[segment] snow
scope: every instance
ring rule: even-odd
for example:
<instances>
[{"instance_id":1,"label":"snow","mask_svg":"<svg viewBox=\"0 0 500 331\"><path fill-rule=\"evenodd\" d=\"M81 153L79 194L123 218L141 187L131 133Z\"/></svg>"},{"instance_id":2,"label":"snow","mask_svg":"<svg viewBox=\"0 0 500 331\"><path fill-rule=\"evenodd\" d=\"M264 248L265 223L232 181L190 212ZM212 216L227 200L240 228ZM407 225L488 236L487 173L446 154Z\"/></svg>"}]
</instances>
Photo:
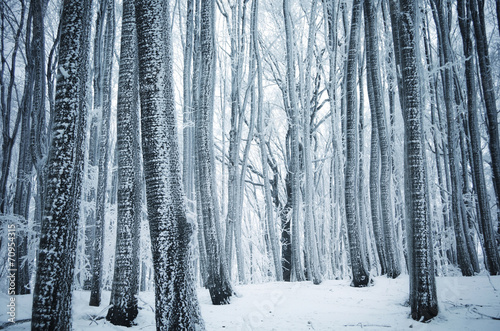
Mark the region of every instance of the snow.
<instances>
[{"instance_id":1,"label":"snow","mask_svg":"<svg viewBox=\"0 0 500 331\"><path fill-rule=\"evenodd\" d=\"M408 296L408 275L393 280L383 276L374 278L374 286L361 288L350 287L348 280L328 280L319 285L314 285L310 282L287 283L281 282L235 286L238 296L233 298L230 305L212 306L207 290L199 288L198 294L207 330L338 330L405 330L409 329L422 330L500 330L500 322L487 316L500 317L500 276L450 277L437 277L437 283L440 314L428 324L413 321L409 316L410 309L406 304ZM73 328L78 331L89 330L155 330L154 321L154 292L141 292L139 302L141 307L136 326L129 328L113 326L103 318L92 321L91 316L105 316L108 306L110 292L103 291L103 304L99 307L88 307L89 292L75 291L73 303ZM31 296L16 297L17 320L31 318L29 309ZM12 325L8 330L30 330L29 322ZM0 307L6 307L9 297L0 293ZM7 322L8 317L3 311L0 317L0 326Z\"/></svg>"}]
</instances>

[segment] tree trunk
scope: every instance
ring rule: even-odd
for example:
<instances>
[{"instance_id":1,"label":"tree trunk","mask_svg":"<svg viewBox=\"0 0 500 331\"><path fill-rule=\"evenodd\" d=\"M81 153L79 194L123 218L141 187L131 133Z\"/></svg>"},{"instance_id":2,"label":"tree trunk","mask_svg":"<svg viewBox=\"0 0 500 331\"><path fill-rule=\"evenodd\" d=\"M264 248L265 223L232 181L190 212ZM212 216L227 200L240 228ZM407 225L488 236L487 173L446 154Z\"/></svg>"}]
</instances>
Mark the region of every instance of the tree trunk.
<instances>
[{"instance_id":1,"label":"tree trunk","mask_svg":"<svg viewBox=\"0 0 500 331\"><path fill-rule=\"evenodd\" d=\"M286 53L287 71L288 93L291 117L289 119L291 122L291 151L290 156L291 178L291 192L292 202L291 206L292 210L291 221L291 279L297 281L303 281L304 277L301 259L300 236L300 224L299 220L300 206L300 189L299 128L300 123L298 106L297 102L295 80L295 52L294 48L291 12L289 0L283 0L283 11L285 27L286 41Z\"/></svg>"},{"instance_id":2,"label":"tree trunk","mask_svg":"<svg viewBox=\"0 0 500 331\"><path fill-rule=\"evenodd\" d=\"M368 286L369 280L369 273L364 264L363 258L362 235L358 218L357 207L356 180L357 161L358 155L357 119L356 92L357 55L359 44L359 33L361 21L362 4L360 0L355 0L353 4L351 23L348 58L347 57L346 88L347 107L346 114L346 152L345 175L345 202L347 229L353 278L352 285L356 287Z\"/></svg>"},{"instance_id":3,"label":"tree trunk","mask_svg":"<svg viewBox=\"0 0 500 331\"><path fill-rule=\"evenodd\" d=\"M158 0L135 0L139 70L139 87L141 107L141 130L147 203L155 281L156 329L164 330L204 329L194 285L191 262L190 240L193 232L192 224L187 221L181 175L176 120L173 80L172 38L171 33L169 2Z\"/></svg>"},{"instance_id":4,"label":"tree trunk","mask_svg":"<svg viewBox=\"0 0 500 331\"><path fill-rule=\"evenodd\" d=\"M372 98L370 104L374 110L371 116L376 116L377 126L377 130L379 137L381 160L380 187L381 205L382 216L387 258L387 273L388 277L397 278L401 272L401 268L399 258L399 254L395 238L392 199L392 192L391 177L392 173L391 150L386 120L385 108L382 96L382 87L379 69L378 40L377 30L378 30L376 6L374 1L365 0L364 7L367 61L367 69L370 73L369 86L373 91Z\"/></svg>"},{"instance_id":5,"label":"tree trunk","mask_svg":"<svg viewBox=\"0 0 500 331\"><path fill-rule=\"evenodd\" d=\"M451 48L449 41L449 33L442 6L439 0L433 0L432 4L435 11L435 20L439 30L438 35L441 58L445 67L442 75L443 83L444 96L448 129L448 136L449 163L452 188L452 215L454 226L459 266L464 276L472 276L474 272L471 261L471 257L467 248L466 236L464 226L464 210L462 207L463 202L462 187L462 180L459 163L460 150L458 144L459 138L458 134L456 110L453 104L453 87L451 63L452 59Z\"/></svg>"},{"instance_id":6,"label":"tree trunk","mask_svg":"<svg viewBox=\"0 0 500 331\"><path fill-rule=\"evenodd\" d=\"M64 2L60 24L61 38L59 49L59 68L52 128L52 138L48 161L46 199L44 206L38 261L37 275L33 299L32 322L32 330L49 329L70 330L72 322L71 315L72 288L79 218L79 205L83 175L84 141L88 108L86 104L86 84L88 77L88 66L91 5L91 1L80 1L70 0Z\"/></svg>"},{"instance_id":7,"label":"tree trunk","mask_svg":"<svg viewBox=\"0 0 500 331\"><path fill-rule=\"evenodd\" d=\"M495 189L497 204L497 214L500 214L500 145L497 115L496 101L490 62L484 15L484 2L481 0L470 0L469 4L473 25L476 44L476 49L478 58L483 96L486 108L488 135L489 133L489 144L488 144L492 162L491 165L493 172L493 184ZM500 216L496 217L500 220Z\"/></svg>"},{"instance_id":8,"label":"tree trunk","mask_svg":"<svg viewBox=\"0 0 500 331\"><path fill-rule=\"evenodd\" d=\"M426 321L436 316L438 312L434 268L431 223L427 210L428 206L428 201L426 197L426 175L422 119L422 107L421 103L418 64L418 20L416 20L418 4L411 0L400 0L400 12L396 12L399 30L399 39L394 40L395 44L399 43L401 51L402 85L403 89L402 100L405 128L405 189L407 224L407 232L409 251L410 299L411 315L414 320L421 321Z\"/></svg>"},{"instance_id":9,"label":"tree trunk","mask_svg":"<svg viewBox=\"0 0 500 331\"><path fill-rule=\"evenodd\" d=\"M135 23L135 7L132 0L124 0L123 7L121 45L117 109L117 156L118 160L117 227L114 273L110 303L111 307L108 311L106 319L115 325L120 325L130 327L138 313L138 307L137 296L139 288L139 247L142 206L142 191L143 185L140 158L141 153L138 133L140 132L139 119L139 103L137 49L137 39Z\"/></svg>"},{"instance_id":10,"label":"tree trunk","mask_svg":"<svg viewBox=\"0 0 500 331\"><path fill-rule=\"evenodd\" d=\"M208 277L206 281L206 286L209 290L213 305L228 304L232 293L232 289L223 256L223 251L217 233L218 216L213 195L216 191L214 186L211 150L213 143L212 127L214 94L213 85L213 79L215 74L214 19L215 0L201 2L201 23L200 28L201 52L199 98L199 106L196 110L195 135L197 150L197 171L198 187L201 205L200 210L203 218L204 238L206 250Z\"/></svg>"},{"instance_id":11,"label":"tree trunk","mask_svg":"<svg viewBox=\"0 0 500 331\"><path fill-rule=\"evenodd\" d=\"M479 210L479 222L482 232L484 240L484 249L486 256L485 262L487 269L491 275L496 275L500 273L500 262L496 245L492 219L489 204L483 165L481 142L478 120L478 113L476 97L475 73L475 69L473 53L473 47L471 35L471 22L470 11L467 9L466 0L459 0L457 7L459 16L459 24L463 42L464 55L466 59L465 64L465 74L467 89L467 108L469 123L469 130L468 134L470 141L472 162L471 166L474 178L474 187L477 195Z\"/></svg>"},{"instance_id":12,"label":"tree trunk","mask_svg":"<svg viewBox=\"0 0 500 331\"><path fill-rule=\"evenodd\" d=\"M96 204L96 213L94 239L93 266L92 271L91 292L89 306L99 306L101 299L102 282L104 229L105 224L106 195L110 149L109 145L110 137L111 95L111 74L115 34L114 9L114 0L108 0L102 3L107 5L101 8L101 14L106 16L103 51L101 62L102 68L100 73L102 76L96 76L100 81L101 94L102 100L101 107L102 111L101 126L101 131L99 137L99 159Z\"/></svg>"}]
</instances>

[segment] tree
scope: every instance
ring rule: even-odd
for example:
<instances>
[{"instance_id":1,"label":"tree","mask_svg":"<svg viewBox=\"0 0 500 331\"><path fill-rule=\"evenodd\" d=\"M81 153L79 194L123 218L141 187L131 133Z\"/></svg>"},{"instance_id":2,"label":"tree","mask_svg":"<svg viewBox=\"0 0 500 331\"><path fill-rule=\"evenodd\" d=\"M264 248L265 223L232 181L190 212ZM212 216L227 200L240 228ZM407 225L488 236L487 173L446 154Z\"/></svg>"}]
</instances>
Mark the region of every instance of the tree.
<instances>
[{"instance_id":1,"label":"tree","mask_svg":"<svg viewBox=\"0 0 500 331\"><path fill-rule=\"evenodd\" d=\"M97 190L96 201L96 214L94 238L93 266L92 271L91 293L89 306L100 306L101 296L103 260L104 223L105 217L106 195L110 150L109 145L110 137L109 133L110 129L111 103L111 73L113 56L115 27L114 16L114 0L102 1L100 14L104 19L100 22L101 26L105 21L103 49L98 53L102 56L97 59L100 63L101 68L96 78L98 81L97 86L102 90L98 93L101 98L98 105L102 108L101 129L99 137L99 158Z\"/></svg>"},{"instance_id":2,"label":"tree","mask_svg":"<svg viewBox=\"0 0 500 331\"><path fill-rule=\"evenodd\" d=\"M137 133L140 132L139 121L138 69L137 56L137 39L135 23L135 8L132 0L124 0L123 6L121 45L117 110L117 142L118 164L118 188L117 233L115 255L115 265L110 305L106 319L116 325L131 326L138 313L137 297L139 282L139 242L142 207L142 173L140 155L140 142Z\"/></svg>"},{"instance_id":3,"label":"tree","mask_svg":"<svg viewBox=\"0 0 500 331\"><path fill-rule=\"evenodd\" d=\"M420 97L420 89L418 69L418 29L417 10L418 2L410 0L400 0L399 4L400 8L396 14L398 23L398 39L393 40L395 44L399 43L402 80L402 100L405 129L405 188L407 233L409 253L410 297L411 316L416 321L426 321L436 316L438 312L434 267L431 225L428 210L428 201L426 197L426 169L425 164L422 119L422 105Z\"/></svg>"},{"instance_id":4,"label":"tree","mask_svg":"<svg viewBox=\"0 0 500 331\"><path fill-rule=\"evenodd\" d=\"M369 95L370 105L372 109L372 117L375 117L381 158L380 189L380 200L382 215L385 249L387 267L386 271L388 277L397 278L401 272L399 258L399 254L395 240L392 201L391 173L392 173L391 149L386 120L386 115L382 95L382 88L379 67L377 16L376 6L374 2L370 0L364 0L364 6L365 28L365 38L367 58L367 69L368 85Z\"/></svg>"},{"instance_id":5,"label":"tree","mask_svg":"<svg viewBox=\"0 0 500 331\"><path fill-rule=\"evenodd\" d=\"M487 123L489 138L489 144L488 144L492 162L491 165L493 172L493 183L496 195L497 205L497 217L500 219L498 206L500 206L500 135L499 135L495 94L491 69L491 62L488 49L488 45L484 15L484 0L470 0L469 7L473 24L479 67L484 102L486 107Z\"/></svg>"},{"instance_id":6,"label":"tree","mask_svg":"<svg viewBox=\"0 0 500 331\"><path fill-rule=\"evenodd\" d=\"M359 35L362 7L361 0L356 0L353 4L350 35L349 42L349 48L346 71L346 96L347 100L346 121L346 151L345 174L345 202L347 229L351 260L351 265L353 277L352 285L356 287L365 286L369 284L369 274L364 263L364 259L363 246L361 238L362 234L359 223L357 208L356 179L357 160L358 156L357 121L356 90L357 58L359 42Z\"/></svg>"},{"instance_id":7,"label":"tree","mask_svg":"<svg viewBox=\"0 0 500 331\"><path fill-rule=\"evenodd\" d=\"M465 0L460 0L457 6L460 30L462 35L464 55L466 59L465 64L465 74L467 90L467 108L469 124L469 134L471 145L471 152L472 162L471 166L474 178L474 185L477 195L479 211L479 222L484 239L484 245L486 256L486 266L491 275L495 275L500 273L500 262L497 249L495 243L495 237L489 204L484 173L481 145L481 140L478 121L477 96L475 81L475 71L471 33L471 15L467 7Z\"/></svg>"},{"instance_id":8,"label":"tree","mask_svg":"<svg viewBox=\"0 0 500 331\"><path fill-rule=\"evenodd\" d=\"M259 144L262 168L262 172L264 184L264 188L266 215L266 225L270 243L271 251L275 269L275 276L277 281L283 281L283 274L280 261L279 243L276 232L276 226L274 222L274 211L272 199L271 187L268 170L268 155L266 143L264 114L263 103L264 95L262 66L258 38L258 30L259 4L258 0L254 0L252 4L252 11L251 28L253 51L256 63L257 77L257 89L258 93L257 102L258 113L257 118L257 129L260 139Z\"/></svg>"},{"instance_id":9,"label":"tree","mask_svg":"<svg viewBox=\"0 0 500 331\"><path fill-rule=\"evenodd\" d=\"M32 330L48 329L71 330L71 286L73 281L77 233L79 222L79 204L83 174L84 142L87 118L86 93L86 80L88 76L88 64L90 28L91 0L81 1L69 0L64 2L60 24L61 38L59 48L59 56L58 79L52 128L52 139L47 164L47 183L39 250L37 274L33 299Z\"/></svg>"},{"instance_id":10,"label":"tree","mask_svg":"<svg viewBox=\"0 0 500 331\"><path fill-rule=\"evenodd\" d=\"M203 229L206 252L208 276L205 285L209 290L213 305L228 304L233 292L224 260L222 247L217 234L218 218L214 196L215 192L213 173L213 146L213 135L212 131L213 107L214 98L213 91L215 72L215 49L214 42L215 24L214 14L215 0L201 2L200 48L201 58L199 73L199 90L197 91L199 100L198 108L196 109L195 132L197 160L197 184L199 192L200 211L203 219Z\"/></svg>"},{"instance_id":11,"label":"tree","mask_svg":"<svg viewBox=\"0 0 500 331\"><path fill-rule=\"evenodd\" d=\"M190 242L194 227L187 219L182 185L174 99L172 57L172 43L169 2L158 0L135 0L138 49L142 142L147 204L155 279L156 326L158 330L177 329L204 329L194 285L191 263Z\"/></svg>"},{"instance_id":12,"label":"tree","mask_svg":"<svg viewBox=\"0 0 500 331\"><path fill-rule=\"evenodd\" d=\"M291 206L292 210L291 221L291 278L297 281L304 281L304 276L300 255L300 224L299 220L300 206L300 160L299 139L300 113L298 108L296 92L295 77L295 51L290 4L290 0L283 0L283 13L285 26L286 40L287 86L288 104L290 108L290 118L289 118L291 129L290 135L291 143L290 163L291 171L291 198L292 202Z\"/></svg>"}]
</instances>

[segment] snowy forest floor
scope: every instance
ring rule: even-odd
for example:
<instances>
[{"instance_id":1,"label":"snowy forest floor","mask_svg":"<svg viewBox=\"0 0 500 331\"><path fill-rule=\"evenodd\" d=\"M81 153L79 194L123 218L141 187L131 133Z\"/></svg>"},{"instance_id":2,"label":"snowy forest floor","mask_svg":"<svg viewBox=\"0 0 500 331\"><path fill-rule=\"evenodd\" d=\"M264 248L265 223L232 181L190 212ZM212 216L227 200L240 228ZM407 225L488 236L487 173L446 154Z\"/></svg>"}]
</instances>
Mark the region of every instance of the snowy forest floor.
<instances>
[{"instance_id":1,"label":"snowy forest floor","mask_svg":"<svg viewBox=\"0 0 500 331\"><path fill-rule=\"evenodd\" d=\"M231 305L219 306L212 305L207 289L198 289L200 303L207 330L367 330L496 330L500 329L500 276L489 277L484 275L472 277L437 277L437 285L440 311L438 317L426 324L413 321L409 316L410 309L407 305L408 293L408 275L392 280L382 276L374 278L374 285L366 288L352 288L347 280L328 280L319 285L314 285L310 282L290 283L278 282L237 286L238 297L233 298ZM136 320L138 324L131 329L112 325L103 318L106 313L110 292L104 292L101 307L88 307L89 292L78 291L74 292L73 316L73 330L154 330L154 292L141 292L140 297L141 310ZM31 296L16 297L17 324L7 324L6 305L10 297L0 293L0 306L2 310L0 320L0 327L9 330L30 330L30 321L21 322L31 317ZM97 316L97 321L92 321L91 316Z\"/></svg>"}]
</instances>

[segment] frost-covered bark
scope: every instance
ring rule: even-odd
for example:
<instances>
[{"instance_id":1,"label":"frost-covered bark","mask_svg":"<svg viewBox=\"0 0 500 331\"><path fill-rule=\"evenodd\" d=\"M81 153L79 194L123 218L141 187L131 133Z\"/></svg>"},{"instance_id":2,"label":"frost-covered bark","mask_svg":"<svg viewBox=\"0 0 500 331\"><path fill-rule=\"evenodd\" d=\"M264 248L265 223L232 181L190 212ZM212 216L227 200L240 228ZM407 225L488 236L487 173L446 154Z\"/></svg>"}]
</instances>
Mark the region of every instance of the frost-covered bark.
<instances>
[{"instance_id":1,"label":"frost-covered bark","mask_svg":"<svg viewBox=\"0 0 500 331\"><path fill-rule=\"evenodd\" d=\"M498 118L495 91L491 68L491 63L488 48L488 37L486 33L486 28L484 14L484 0L470 0L469 4L474 30L476 45L476 50L478 57L479 68L484 101L486 108L487 125L489 137L489 149L491 157L491 165L493 172L493 183L495 190L497 201L497 213L500 213L500 139L498 125Z\"/></svg>"},{"instance_id":2,"label":"frost-covered bark","mask_svg":"<svg viewBox=\"0 0 500 331\"><path fill-rule=\"evenodd\" d=\"M486 256L486 266L491 275L496 275L500 273L500 262L496 245L491 214L489 204L483 165L480 131L479 130L477 102L477 94L475 82L475 69L473 53L473 47L471 35L471 16L466 4L466 0L459 0L457 6L459 17L459 24L463 42L464 55L466 59L465 64L465 74L467 90L467 108L469 124L469 135L471 147L471 154L472 162L471 166L474 178L474 187L477 194L479 213L479 221L484 239L483 245Z\"/></svg>"},{"instance_id":3,"label":"frost-covered bark","mask_svg":"<svg viewBox=\"0 0 500 331\"><path fill-rule=\"evenodd\" d=\"M380 188L381 206L386 257L387 269L386 269L388 277L397 278L401 272L401 269L394 227L391 178L392 172L391 150L386 119L386 115L382 92L382 87L380 73L379 52L377 14L376 2L369 0L364 0L364 6L365 28L365 38L367 58L367 71L369 71L368 88L373 93L369 93L370 105L373 110L372 117L375 116L379 141L381 159Z\"/></svg>"},{"instance_id":4,"label":"frost-covered bark","mask_svg":"<svg viewBox=\"0 0 500 331\"><path fill-rule=\"evenodd\" d=\"M346 151L345 174L345 203L347 227L352 271L353 276L352 285L356 287L364 286L368 285L369 279L369 273L364 264L362 235L359 223L357 208L357 194L356 190L357 182L357 157L358 159L357 113L358 113L356 92L357 64L359 41L359 33L361 21L362 4L361 0L355 0L353 4L348 54L346 72L346 101L347 105L346 114Z\"/></svg>"},{"instance_id":5,"label":"frost-covered bark","mask_svg":"<svg viewBox=\"0 0 500 331\"><path fill-rule=\"evenodd\" d=\"M279 243L276 231L276 226L275 222L270 179L268 169L268 156L266 143L267 139L266 135L267 121L264 121L264 111L263 103L264 97L263 78L263 74L260 51L258 40L258 30L259 4L258 0L254 0L252 6L252 14L251 27L253 51L255 58L257 74L257 90L258 94L257 101L258 112L257 119L257 130L259 135L260 141L259 145L261 160L264 185L264 194L266 213L266 226L270 244L271 252L275 269L275 276L277 281L283 281L283 274L281 265Z\"/></svg>"},{"instance_id":6,"label":"frost-covered bark","mask_svg":"<svg viewBox=\"0 0 500 331\"><path fill-rule=\"evenodd\" d=\"M215 194L213 175L213 168L211 152L213 145L212 125L210 124L213 118L214 87L213 81L215 73L214 16L215 0L201 2L201 14L200 37L201 45L200 82L198 94L199 104L196 110L195 131L197 162L197 184L199 192L200 211L203 219L203 229L206 252L208 277L205 284L209 290L213 305L228 304L233 293L224 261L222 247L217 234L217 226L218 218L215 203Z\"/></svg>"},{"instance_id":7,"label":"frost-covered bark","mask_svg":"<svg viewBox=\"0 0 500 331\"><path fill-rule=\"evenodd\" d=\"M54 113L52 127L52 138L47 165L47 183L39 250L37 274L33 299L32 330L71 330L71 286L73 281L80 199L83 174L84 144L88 108L86 104L86 79L88 79L88 47L90 32L91 1L67 0L63 5L60 27L59 63Z\"/></svg>"},{"instance_id":8,"label":"frost-covered bark","mask_svg":"<svg viewBox=\"0 0 500 331\"><path fill-rule=\"evenodd\" d=\"M452 52L449 37L448 23L444 14L443 5L440 0L433 0L434 16L438 28L439 49L444 68L442 73L444 98L446 110L446 115L448 130L448 136L449 164L452 187L452 217L454 226L458 261L459 266L464 276L472 276L474 272L471 260L471 256L467 248L467 234L464 228L464 222L466 218L463 202L462 187L463 184L459 162L460 153L459 140L459 136L457 124L458 119L453 101L453 77L451 65L452 59Z\"/></svg>"},{"instance_id":9,"label":"frost-covered bark","mask_svg":"<svg viewBox=\"0 0 500 331\"><path fill-rule=\"evenodd\" d=\"M310 78L313 58L313 49L315 42L315 37L316 29L315 24L310 24L309 28L307 49L305 74L307 77L305 81L304 91L303 120L303 149L305 181L304 182L304 210L305 208L304 230L306 238L305 243L306 255L308 259L308 273L314 284L319 284L323 281L320 269L320 265L318 247L316 237L316 230L313 212L314 205L314 194L313 190L314 186L313 167L311 153L311 106L311 87L312 83ZM316 14L317 0L312 0L309 22L315 22L316 18Z\"/></svg>"},{"instance_id":10,"label":"frost-covered bark","mask_svg":"<svg viewBox=\"0 0 500 331\"><path fill-rule=\"evenodd\" d=\"M101 15L105 15L105 29L102 50L102 58L97 59L102 67L100 74L95 79L99 79L98 88L101 88L101 108L102 110L99 140L99 159L96 203L96 217L95 222L93 262L90 300L89 306L99 306L101 300L103 256L104 226L108 168L110 153L109 143L110 139L111 93L111 75L115 34L114 9L114 0L108 0L103 2L107 7L101 7ZM101 45L96 46L101 47Z\"/></svg>"},{"instance_id":11,"label":"frost-covered bark","mask_svg":"<svg viewBox=\"0 0 500 331\"><path fill-rule=\"evenodd\" d=\"M137 38L135 24L135 7L132 0L123 0L123 7L119 77L118 86L117 117L117 147L118 167L117 218L117 231L115 255L115 263L110 305L106 319L116 325L131 326L138 313L137 297L139 282L139 242L142 207L142 190L143 184L140 158L139 123L138 67L137 56Z\"/></svg>"},{"instance_id":12,"label":"frost-covered bark","mask_svg":"<svg viewBox=\"0 0 500 331\"><path fill-rule=\"evenodd\" d=\"M426 197L426 175L422 119L422 109L418 69L418 32L417 8L419 3L412 0L400 0L400 11L396 11L399 31L399 39L395 39L394 44L399 43L401 52L402 86L404 90L402 94L402 100L405 128L405 189L408 247L410 283L410 297L411 315L414 320L421 321L426 321L437 315L438 311L434 270L433 246L430 220L428 210L428 201Z\"/></svg>"},{"instance_id":13,"label":"frost-covered bark","mask_svg":"<svg viewBox=\"0 0 500 331\"><path fill-rule=\"evenodd\" d=\"M142 142L148 213L155 279L156 330L167 330L204 329L194 285L192 272L190 242L194 227L187 219L182 185L173 87L172 46L169 3L161 0L135 0L138 49Z\"/></svg>"},{"instance_id":14,"label":"frost-covered bark","mask_svg":"<svg viewBox=\"0 0 500 331\"><path fill-rule=\"evenodd\" d=\"M291 220L291 280L304 281L304 275L301 261L300 236L300 222L299 218L300 208L300 183L299 136L300 116L297 102L295 80L295 51L290 4L290 0L283 0L283 13L285 26L286 40L287 83L288 83L287 89L289 101L290 111L291 130L290 134L291 144L290 162L291 172L291 194L292 202L291 207L292 211Z\"/></svg>"}]
</instances>

